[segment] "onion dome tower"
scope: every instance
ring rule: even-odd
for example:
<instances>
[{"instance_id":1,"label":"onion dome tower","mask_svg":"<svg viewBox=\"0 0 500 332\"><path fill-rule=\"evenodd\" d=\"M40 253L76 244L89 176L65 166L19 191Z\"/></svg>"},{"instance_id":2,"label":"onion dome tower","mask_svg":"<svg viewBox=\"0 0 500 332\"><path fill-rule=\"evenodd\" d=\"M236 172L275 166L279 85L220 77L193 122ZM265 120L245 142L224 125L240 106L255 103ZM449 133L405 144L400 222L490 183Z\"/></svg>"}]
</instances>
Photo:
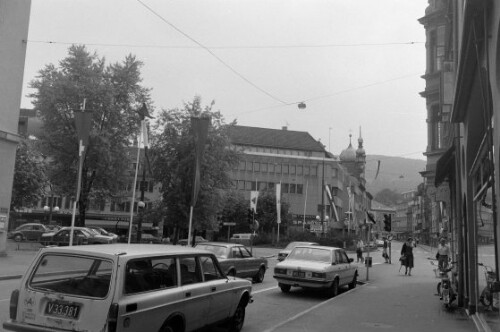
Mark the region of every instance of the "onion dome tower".
<instances>
[{"instance_id":1,"label":"onion dome tower","mask_svg":"<svg viewBox=\"0 0 500 332\"><path fill-rule=\"evenodd\" d=\"M360 130L360 135L358 139L358 148L355 150L352 145L351 138L352 140L352 134L349 135L349 146L341 152L339 157L340 161L340 164L344 166L351 175L359 179L364 184L366 157L366 153L363 146L363 139L361 135L361 127Z\"/></svg>"}]
</instances>

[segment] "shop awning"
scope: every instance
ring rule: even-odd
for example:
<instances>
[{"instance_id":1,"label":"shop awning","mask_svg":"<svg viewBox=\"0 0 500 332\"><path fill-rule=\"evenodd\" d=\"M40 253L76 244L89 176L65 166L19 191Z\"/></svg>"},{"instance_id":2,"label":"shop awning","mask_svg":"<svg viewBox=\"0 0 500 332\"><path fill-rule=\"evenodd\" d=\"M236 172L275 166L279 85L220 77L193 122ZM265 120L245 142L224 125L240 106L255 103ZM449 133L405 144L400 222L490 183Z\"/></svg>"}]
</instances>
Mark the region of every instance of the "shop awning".
<instances>
[{"instance_id":1,"label":"shop awning","mask_svg":"<svg viewBox=\"0 0 500 332\"><path fill-rule=\"evenodd\" d=\"M455 148L453 144L438 160L436 165L435 178L435 186L437 187L450 175L454 168L455 158Z\"/></svg>"}]
</instances>

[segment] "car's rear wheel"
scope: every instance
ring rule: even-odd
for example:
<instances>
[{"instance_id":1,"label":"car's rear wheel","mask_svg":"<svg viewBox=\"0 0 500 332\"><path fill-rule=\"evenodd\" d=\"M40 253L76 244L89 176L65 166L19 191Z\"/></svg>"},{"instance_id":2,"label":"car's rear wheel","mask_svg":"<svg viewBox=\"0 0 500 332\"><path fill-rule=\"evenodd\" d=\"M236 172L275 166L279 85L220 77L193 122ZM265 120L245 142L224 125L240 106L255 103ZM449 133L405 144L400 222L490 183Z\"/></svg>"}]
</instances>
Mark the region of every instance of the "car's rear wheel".
<instances>
[{"instance_id":1,"label":"car's rear wheel","mask_svg":"<svg viewBox=\"0 0 500 332\"><path fill-rule=\"evenodd\" d=\"M265 268L263 267L261 267L256 275L253 277L253 281L256 283L262 283L264 279L265 273Z\"/></svg>"},{"instance_id":2,"label":"car's rear wheel","mask_svg":"<svg viewBox=\"0 0 500 332\"><path fill-rule=\"evenodd\" d=\"M23 236L20 234L16 234L14 237L14 241L17 242L21 242L23 240Z\"/></svg>"},{"instance_id":3,"label":"car's rear wheel","mask_svg":"<svg viewBox=\"0 0 500 332\"><path fill-rule=\"evenodd\" d=\"M332 285L328 290L328 294L330 297L334 297L338 295L339 291L339 283L338 279L335 279L332 284Z\"/></svg>"},{"instance_id":4,"label":"car's rear wheel","mask_svg":"<svg viewBox=\"0 0 500 332\"><path fill-rule=\"evenodd\" d=\"M280 283L278 284L280 288L283 293L288 293L290 291L291 287L292 286L288 285L285 284Z\"/></svg>"},{"instance_id":5,"label":"car's rear wheel","mask_svg":"<svg viewBox=\"0 0 500 332\"><path fill-rule=\"evenodd\" d=\"M350 289L354 289L356 287L357 283L357 274L356 272L351 283L350 282L348 286L349 288Z\"/></svg>"},{"instance_id":6,"label":"car's rear wheel","mask_svg":"<svg viewBox=\"0 0 500 332\"><path fill-rule=\"evenodd\" d=\"M245 307L246 307L242 300L241 300L236 309L236 310L229 323L228 332L237 332L241 331L242 328L244 323L245 315Z\"/></svg>"}]
</instances>

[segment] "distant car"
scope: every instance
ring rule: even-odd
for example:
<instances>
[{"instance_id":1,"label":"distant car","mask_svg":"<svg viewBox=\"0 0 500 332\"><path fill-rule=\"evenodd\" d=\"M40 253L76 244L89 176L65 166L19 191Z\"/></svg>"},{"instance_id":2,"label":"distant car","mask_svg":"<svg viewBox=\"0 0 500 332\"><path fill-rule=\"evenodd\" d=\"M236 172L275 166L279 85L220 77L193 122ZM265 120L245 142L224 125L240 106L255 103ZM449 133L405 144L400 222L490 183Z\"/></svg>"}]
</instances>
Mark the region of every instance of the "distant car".
<instances>
[{"instance_id":1,"label":"distant car","mask_svg":"<svg viewBox=\"0 0 500 332\"><path fill-rule=\"evenodd\" d=\"M323 246L296 246L285 260L277 264L274 269L274 278L278 281L278 285L284 293L288 293L292 286L313 289L322 289L326 290L329 296L333 297L337 295L340 287L347 285L351 289L356 287L358 274L356 265L352 264L353 259L348 257L344 250L340 248Z\"/></svg>"},{"instance_id":2,"label":"distant car","mask_svg":"<svg viewBox=\"0 0 500 332\"><path fill-rule=\"evenodd\" d=\"M238 332L243 328L246 308L252 301L252 285L250 281L238 278L227 278L221 270L215 256L205 250L171 245L124 244L42 248L37 254L28 271L23 276L18 288L11 293L9 319L3 323L3 329L11 331L117 331L197 331L219 325L231 331Z\"/></svg>"},{"instance_id":3,"label":"distant car","mask_svg":"<svg viewBox=\"0 0 500 332\"><path fill-rule=\"evenodd\" d=\"M42 235L43 234L49 232L49 229L45 225L38 223L27 223L18 227L13 231L7 234L8 239L14 239L14 241L19 242L25 240L30 240L39 241Z\"/></svg>"},{"instance_id":4,"label":"distant car","mask_svg":"<svg viewBox=\"0 0 500 332\"><path fill-rule=\"evenodd\" d=\"M253 237L254 239L255 237L256 236L251 233L235 233L229 240L230 241L228 242L241 244L249 246L252 244Z\"/></svg>"},{"instance_id":5,"label":"distant car","mask_svg":"<svg viewBox=\"0 0 500 332\"><path fill-rule=\"evenodd\" d=\"M209 241L205 239L201 236L196 236L195 239L195 245L199 243L202 243L207 242ZM177 242L179 243L177 244L186 246L188 243L188 239L182 239Z\"/></svg>"},{"instance_id":6,"label":"distant car","mask_svg":"<svg viewBox=\"0 0 500 332\"><path fill-rule=\"evenodd\" d=\"M268 263L266 258L258 257L254 257L248 248L243 245L234 243L204 242L206 243L197 244L195 248L207 250L215 254L223 271L228 275L244 278L252 278L254 282L259 283L263 281L265 273L267 269Z\"/></svg>"},{"instance_id":7,"label":"distant car","mask_svg":"<svg viewBox=\"0 0 500 332\"><path fill-rule=\"evenodd\" d=\"M45 225L45 226L48 230L50 232L55 232L61 229L62 227L58 225Z\"/></svg>"},{"instance_id":8,"label":"distant car","mask_svg":"<svg viewBox=\"0 0 500 332\"><path fill-rule=\"evenodd\" d=\"M110 232L109 232L103 228L95 226L87 226L87 228L97 231L100 235L109 236L115 239L118 239L118 235L114 233Z\"/></svg>"},{"instance_id":9,"label":"distant car","mask_svg":"<svg viewBox=\"0 0 500 332\"><path fill-rule=\"evenodd\" d=\"M316 242L303 242L297 241L299 242L291 242L282 250L278 253L278 261L283 261L290 253L296 246L303 245L320 245Z\"/></svg>"},{"instance_id":10,"label":"distant car","mask_svg":"<svg viewBox=\"0 0 500 332\"><path fill-rule=\"evenodd\" d=\"M117 241L111 237L97 234L91 230L85 227L74 227L73 234L73 245L96 244L109 244L114 243ZM40 240L40 244L47 245L68 246L70 241L70 233L71 227L65 227L54 233L52 232L42 234Z\"/></svg>"},{"instance_id":11,"label":"distant car","mask_svg":"<svg viewBox=\"0 0 500 332\"><path fill-rule=\"evenodd\" d=\"M384 240L380 239L378 239L374 242L376 242L377 247L383 247L384 245Z\"/></svg>"}]
</instances>

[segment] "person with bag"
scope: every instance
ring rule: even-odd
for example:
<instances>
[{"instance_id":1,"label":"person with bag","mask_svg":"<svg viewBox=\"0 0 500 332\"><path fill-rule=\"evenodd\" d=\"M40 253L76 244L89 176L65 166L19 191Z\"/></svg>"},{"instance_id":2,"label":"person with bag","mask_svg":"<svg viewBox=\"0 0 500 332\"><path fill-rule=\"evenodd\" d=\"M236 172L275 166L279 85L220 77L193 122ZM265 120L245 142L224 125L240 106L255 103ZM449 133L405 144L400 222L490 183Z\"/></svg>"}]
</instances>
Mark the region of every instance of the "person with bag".
<instances>
[{"instance_id":1,"label":"person with bag","mask_svg":"<svg viewBox=\"0 0 500 332\"><path fill-rule=\"evenodd\" d=\"M448 267L448 265L450 254L450 248L448 244L447 246L446 240L445 238L441 238L438 246L438 250L436 256L437 261L438 259L438 265L440 270L443 271Z\"/></svg>"},{"instance_id":2,"label":"person with bag","mask_svg":"<svg viewBox=\"0 0 500 332\"><path fill-rule=\"evenodd\" d=\"M385 260L385 263L389 263L389 256L387 252L388 244L387 238L385 237L383 237L383 253L382 255Z\"/></svg>"},{"instance_id":3,"label":"person with bag","mask_svg":"<svg viewBox=\"0 0 500 332\"><path fill-rule=\"evenodd\" d=\"M359 262L363 263L364 261L363 254L364 244L362 240L360 238L357 242L356 246L357 262Z\"/></svg>"},{"instance_id":4,"label":"person with bag","mask_svg":"<svg viewBox=\"0 0 500 332\"><path fill-rule=\"evenodd\" d=\"M411 271L414 266L413 247L415 246L412 238L410 236L405 243L403 245L401 251L401 257L405 256L403 262L402 260L402 265L406 266L405 267L405 275L411 276Z\"/></svg>"}]
</instances>

